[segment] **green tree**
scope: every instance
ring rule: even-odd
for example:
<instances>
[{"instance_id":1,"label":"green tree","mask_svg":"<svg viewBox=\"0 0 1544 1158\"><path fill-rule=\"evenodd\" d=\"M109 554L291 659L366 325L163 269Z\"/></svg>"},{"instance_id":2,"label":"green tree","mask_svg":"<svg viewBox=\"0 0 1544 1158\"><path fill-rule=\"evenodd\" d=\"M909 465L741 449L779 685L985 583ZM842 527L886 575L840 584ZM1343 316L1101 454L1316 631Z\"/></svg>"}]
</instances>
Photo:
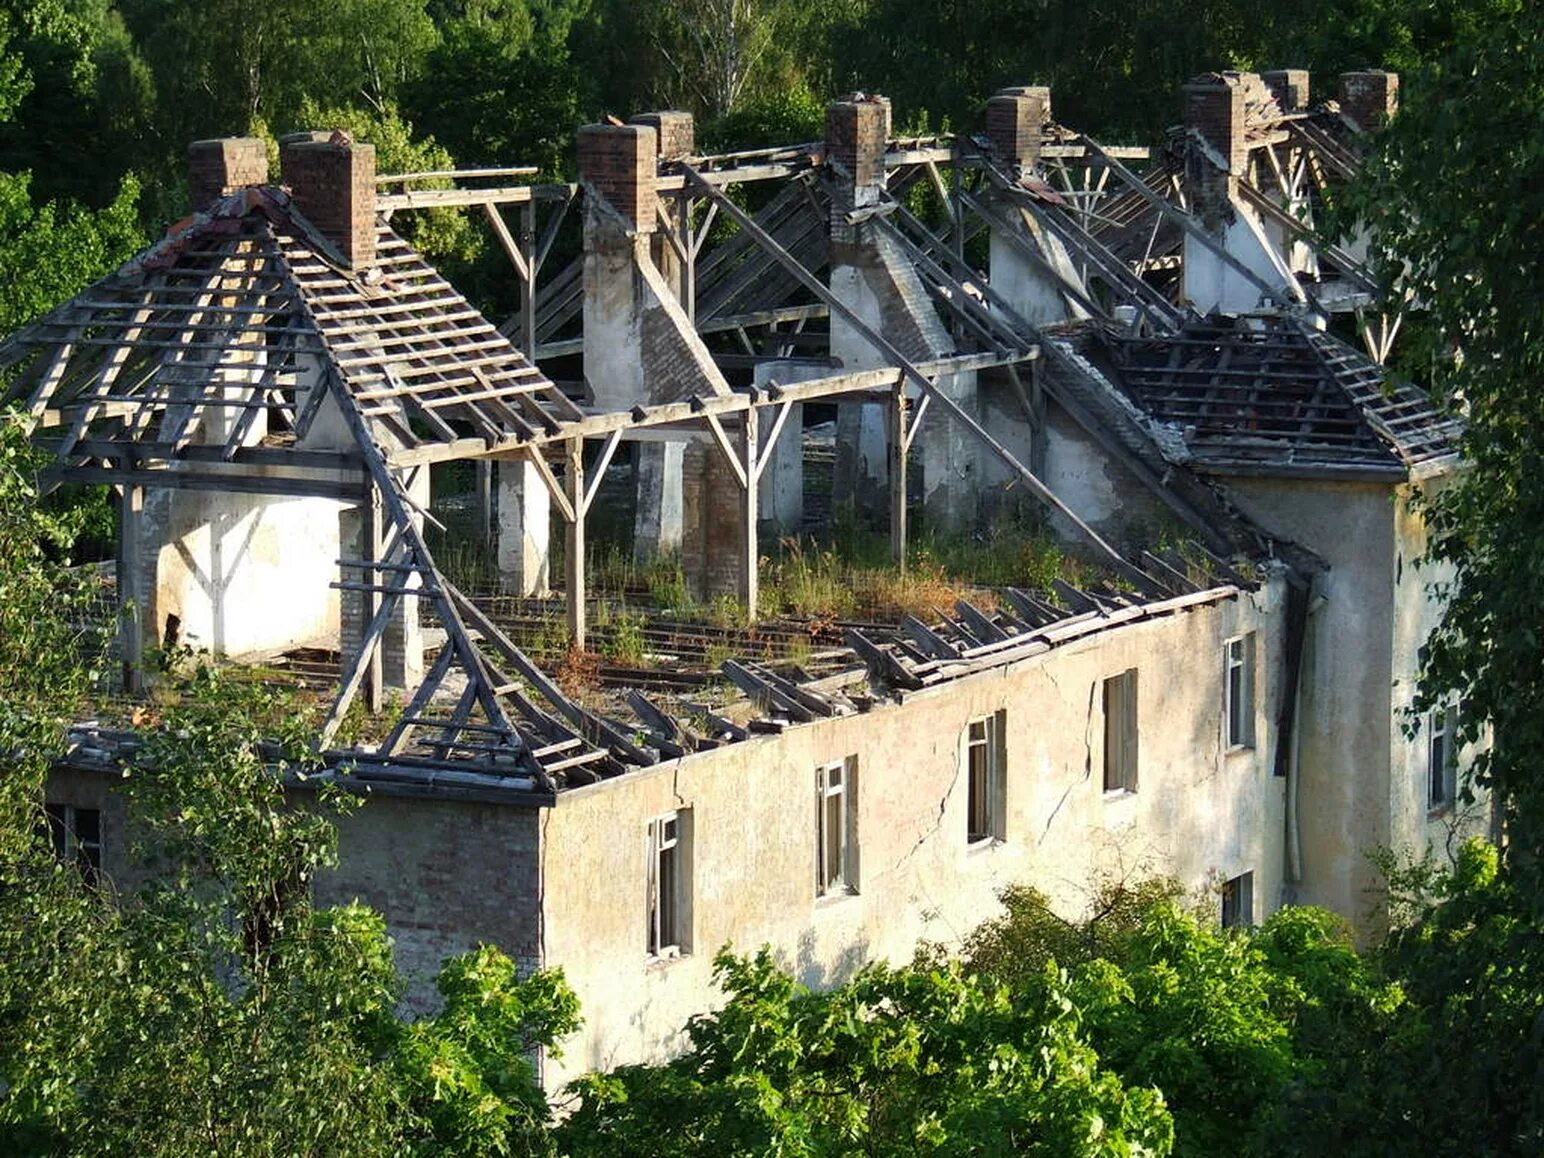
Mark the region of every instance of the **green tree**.
<instances>
[{"instance_id":1,"label":"green tree","mask_svg":"<svg viewBox=\"0 0 1544 1158\"><path fill-rule=\"evenodd\" d=\"M1017 994L988 979L966 977L955 967L866 968L850 982L828 993L811 993L782 973L765 950L748 960L721 953L715 969L729 1000L721 1011L690 1023L691 1052L664 1067L629 1067L581 1080L575 1088L583 1103L557 1130L560 1148L572 1155L940 1154L1159 1155L1169 1152L1172 1129L1160 1095L1150 1089L1125 1087L1087 1044L1061 975L1049 968L1036 985Z\"/></svg>"},{"instance_id":2,"label":"green tree","mask_svg":"<svg viewBox=\"0 0 1544 1158\"><path fill-rule=\"evenodd\" d=\"M1416 355L1432 367L1436 396L1461 411L1467 423L1459 445L1466 465L1453 484L1436 492L1425 506L1430 558L1453 566L1447 614L1428 646L1417 712L1462 697L1459 725L1463 740L1479 743L1472 768L1473 782L1491 789L1504 815L1509 865L1531 879L1520 895L1544 915L1544 780L1537 775L1537 753L1544 748L1544 647L1535 610L1544 603L1544 475L1544 394L1536 386L1544 375L1544 300L1528 290L1544 243L1544 143L1517 125L1537 125L1544 102L1544 9L1513 0L1509 18L1488 20L1463 29L1450 55L1403 87L1403 107L1384 136L1350 208L1370 228L1391 300L1413 302L1425 315L1426 348Z\"/></svg>"},{"instance_id":3,"label":"green tree","mask_svg":"<svg viewBox=\"0 0 1544 1158\"><path fill-rule=\"evenodd\" d=\"M441 42L429 56L419 81L410 87L405 99L411 117L463 163L470 166L536 165L549 180L571 172L575 130L585 117L596 115L588 90L590 83L573 53L571 42L584 35L591 18L589 0L466 0L449 8L440 19Z\"/></svg>"}]
</instances>

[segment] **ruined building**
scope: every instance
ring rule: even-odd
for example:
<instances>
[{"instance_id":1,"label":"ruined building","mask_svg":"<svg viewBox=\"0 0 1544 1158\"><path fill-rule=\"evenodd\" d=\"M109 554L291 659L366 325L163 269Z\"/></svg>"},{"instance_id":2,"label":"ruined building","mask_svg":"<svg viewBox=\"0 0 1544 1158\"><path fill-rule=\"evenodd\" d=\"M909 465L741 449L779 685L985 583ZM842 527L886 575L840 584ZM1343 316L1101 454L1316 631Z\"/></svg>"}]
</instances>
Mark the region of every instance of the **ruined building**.
<instances>
[{"instance_id":1,"label":"ruined building","mask_svg":"<svg viewBox=\"0 0 1544 1158\"><path fill-rule=\"evenodd\" d=\"M1407 727L1418 648L1438 613L1409 496L1452 475L1455 424L1380 367L1397 327L1365 265L1365 240L1333 245L1313 225L1326 193L1358 169L1362 134L1395 111L1397 76L1343 76L1338 101L1313 102L1306 72L1204 75L1183 87L1183 120L1160 150L1108 147L1055 121L1048 89L1009 88L988 101L980 135L898 140L885 98L860 93L831 103L823 142L717 156L697 152L690 115L670 111L579 129L577 185L462 183L446 189L376 173L372 147L335 133L285 138L276 180L260 140L199 141L189 149L192 214L155 246L7 341L0 356L60 479L110 484L119 496L120 651L127 687L143 685L146 648L177 642L325 677L331 702L318 747L371 802L342 827L342 866L318 891L375 905L389 920L402 966L420 987L447 954L490 940L526 964L563 967L587 1018L549 1086L588 1068L659 1057L711 998L711 953L769 942L808 982L833 982L872 957L906 958L920 937L949 943L992 914L1002 885L1028 881L1072 910L1102 873L1165 873L1218 894L1221 919L1247 923L1294 899L1369 921L1372 846L1422 847L1482 818L1456 811L1451 713ZM840 624L641 621L646 651L713 660L610 674L571 694L534 655L528 608L548 606L580 648L600 637L586 535L606 515L638 559L672 558L697 603L730 600L756 621L762 560L781 537L833 523L883 532L899 562L918 524L969 536L1010 517L1035 521L1083 562L1077 574L967 596L936 614ZM482 214L516 270L522 308L500 325L483 318L397 231L418 210L455 206ZM122 823L103 776L133 734L105 718L83 725L51 789L57 815L110 871L122 871ZM476 590L437 564L436 491L453 470L471 472L498 582ZM368 723L339 730L358 703Z\"/></svg>"}]
</instances>

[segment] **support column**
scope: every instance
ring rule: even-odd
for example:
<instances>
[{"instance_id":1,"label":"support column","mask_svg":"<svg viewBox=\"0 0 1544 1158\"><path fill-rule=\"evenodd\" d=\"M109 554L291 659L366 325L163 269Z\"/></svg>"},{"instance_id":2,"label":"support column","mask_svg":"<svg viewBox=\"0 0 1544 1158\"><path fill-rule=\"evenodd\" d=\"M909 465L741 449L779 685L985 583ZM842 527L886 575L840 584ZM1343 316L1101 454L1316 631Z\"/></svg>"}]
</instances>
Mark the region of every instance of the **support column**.
<instances>
[{"instance_id":1,"label":"support column","mask_svg":"<svg viewBox=\"0 0 1544 1158\"><path fill-rule=\"evenodd\" d=\"M405 596L384 633L381 650L382 680L387 688L416 689L423 679L423 634L419 614L419 601L417 596ZM428 511L431 500L429 467L425 466L411 469L406 474L403 487L412 503L419 510ZM403 586L415 588L422 586L418 574L403 574ZM414 524L422 531L422 515L411 514Z\"/></svg>"},{"instance_id":2,"label":"support column","mask_svg":"<svg viewBox=\"0 0 1544 1158\"><path fill-rule=\"evenodd\" d=\"M757 408L753 407L745 411L740 448L743 498L741 516L742 548L741 571L738 595L750 620L756 620L759 593L758 494L757 462L759 451L759 417Z\"/></svg>"},{"instance_id":3,"label":"support column","mask_svg":"<svg viewBox=\"0 0 1544 1158\"><path fill-rule=\"evenodd\" d=\"M685 526L683 480L685 443L678 441L649 441L635 443L635 479L637 498L634 527L634 558L641 564L657 558L678 556L682 551Z\"/></svg>"},{"instance_id":4,"label":"support column","mask_svg":"<svg viewBox=\"0 0 1544 1158\"><path fill-rule=\"evenodd\" d=\"M586 647L585 532L584 475L583 458L584 440L581 436L567 439L565 446L565 483L568 500L573 516L567 527L565 561L568 625L571 646L582 650Z\"/></svg>"},{"instance_id":5,"label":"support column","mask_svg":"<svg viewBox=\"0 0 1544 1158\"><path fill-rule=\"evenodd\" d=\"M908 401L903 379L892 390L889 410L890 488L890 541L892 560L904 571L906 561L907 545L907 481L908 431L907 427Z\"/></svg>"},{"instance_id":6,"label":"support column","mask_svg":"<svg viewBox=\"0 0 1544 1158\"><path fill-rule=\"evenodd\" d=\"M889 288L884 277L873 279L875 262L863 226L850 220L854 211L877 206L886 183L884 160L890 125L890 104L885 98L859 95L828 105L825 138L826 156L841 169L832 169L830 290L877 328L885 329L885 301ZM842 404L838 410L833 506L849 506L871 521L879 521L888 474L884 406L875 404ZM878 367L884 357L843 319L833 314L830 324L830 354L847 371Z\"/></svg>"},{"instance_id":7,"label":"support column","mask_svg":"<svg viewBox=\"0 0 1544 1158\"><path fill-rule=\"evenodd\" d=\"M124 691L139 695L144 689L143 653L144 649L143 627L146 614L146 571L144 557L144 487L125 485L120 496L117 558L118 638Z\"/></svg>"},{"instance_id":8,"label":"support column","mask_svg":"<svg viewBox=\"0 0 1544 1158\"><path fill-rule=\"evenodd\" d=\"M501 591L525 597L546 595L550 582L550 497L537 468L526 458L500 460L497 467L496 496L496 565Z\"/></svg>"},{"instance_id":9,"label":"support column","mask_svg":"<svg viewBox=\"0 0 1544 1158\"><path fill-rule=\"evenodd\" d=\"M367 502L361 505L361 556L368 563L382 563L385 552L384 513L378 488L371 485ZM370 712L379 713L383 708L385 680L384 646L372 648L364 682L365 701ZM373 622L381 606L382 597L378 589L362 592L361 634ZM402 581L402 573L385 573L374 567L361 568L362 582L377 588L385 582L395 585Z\"/></svg>"},{"instance_id":10,"label":"support column","mask_svg":"<svg viewBox=\"0 0 1544 1158\"><path fill-rule=\"evenodd\" d=\"M804 485L803 452L804 404L792 403L769 452L769 458L759 480L758 509L762 533L774 536L795 535L801 531L804 518ZM757 364L753 373L753 385L762 392L774 383L788 385L813 379L829 373L829 368L816 363L770 361ZM761 408L762 429L775 421L781 405L773 404Z\"/></svg>"}]
</instances>

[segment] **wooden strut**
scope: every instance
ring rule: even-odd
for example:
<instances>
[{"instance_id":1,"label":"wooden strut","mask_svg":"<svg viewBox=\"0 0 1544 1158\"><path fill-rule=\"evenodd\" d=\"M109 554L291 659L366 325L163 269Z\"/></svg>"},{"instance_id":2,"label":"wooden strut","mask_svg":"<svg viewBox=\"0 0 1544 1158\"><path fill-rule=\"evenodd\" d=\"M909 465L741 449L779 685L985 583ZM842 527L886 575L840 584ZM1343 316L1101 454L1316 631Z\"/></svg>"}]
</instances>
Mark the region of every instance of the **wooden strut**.
<instances>
[{"instance_id":1,"label":"wooden strut","mask_svg":"<svg viewBox=\"0 0 1544 1158\"><path fill-rule=\"evenodd\" d=\"M1119 178L1160 213L1169 216L1188 234L1192 236L1270 299L1288 303L1292 296L1286 286L1272 286L1231 253L1187 212L1175 206L1154 192L1134 174L1117 160L1102 146L1085 136L1083 140L1087 148L1113 170Z\"/></svg>"},{"instance_id":2,"label":"wooden strut","mask_svg":"<svg viewBox=\"0 0 1544 1158\"><path fill-rule=\"evenodd\" d=\"M683 162L682 170L744 230L748 232L812 293L824 301L832 311L839 314L877 350L898 366L924 394L950 413L952 418L969 431L1014 473L1020 477L1031 492L1070 521L1088 543L1097 549L1117 572L1144 589L1151 590L1156 586L1150 577L1129 562L1074 512L1006 448L988 433L972 415L936 387L911 361L787 252L722 192L701 178L691 166Z\"/></svg>"}]
</instances>

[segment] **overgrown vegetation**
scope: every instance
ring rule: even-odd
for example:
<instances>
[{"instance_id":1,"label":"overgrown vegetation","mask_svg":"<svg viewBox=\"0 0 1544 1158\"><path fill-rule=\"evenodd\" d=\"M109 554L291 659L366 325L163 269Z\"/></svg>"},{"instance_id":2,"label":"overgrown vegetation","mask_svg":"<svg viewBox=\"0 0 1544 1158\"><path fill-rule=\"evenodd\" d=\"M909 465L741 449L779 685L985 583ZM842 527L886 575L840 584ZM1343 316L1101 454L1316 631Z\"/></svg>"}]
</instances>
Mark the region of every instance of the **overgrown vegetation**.
<instances>
[{"instance_id":1,"label":"overgrown vegetation","mask_svg":"<svg viewBox=\"0 0 1544 1158\"><path fill-rule=\"evenodd\" d=\"M1223 64L1393 65L1406 71L1406 104L1355 208L1375 228L1396 293L1427 305L1439 393L1466 408L1468 472L1429 506L1433 557L1455 567L1454 610L1430 649L1420 708L1462 695L1465 739L1487 739L1476 773L1505 810L1505 849L1466 845L1449 873L1395 876L1409 915L1380 946L1359 955L1327 914L1287 909L1253 932L1223 933L1159 884L1101 895L1091 919L1069 922L1025 890L967 944L964 960L871 968L829 994L804 991L763 955L719 960L727 1004L691 1026L692 1050L677 1062L587 1078L574 1114L554 1128L527 1058L575 1025L573 998L553 975L520 978L506 957L486 948L446 966L440 1015L406 1023L381 918L359 907L314 906L306 884L330 863L347 792L317 784L286 702L196 663L176 681L122 784L156 875L90 885L74 863L56 858L41 805L51 759L105 667L104 640L82 627L90 583L63 569L84 514L36 503L36 460L7 420L0 449L0 1150L26 1154L685 1154L1538 1155L1544 1144L1544 780L1544 679L1536 612L1544 601L1541 299L1527 290L1542 245L1544 145L1529 131L1544 104L1544 8L1518 0L1363 0L1345 5L1208 3L923 5L897 0L814 6L779 0L717 4L356 0L333 6L200 0L0 0L0 330L7 330L102 272L181 209L180 152L187 140L366 110L424 149L427 126L463 165L529 160L559 170L575 119L698 98L727 145L736 131L808 135L822 96L851 84L891 91L906 116L966 119L999 83L1052 81L1063 118L1095 131L1149 132L1169 116L1177 78ZM803 551L772 578L782 599L836 615L838 567ZM691 55L740 46L725 16L746 21L738 75L690 71Z\"/></svg>"}]
</instances>

